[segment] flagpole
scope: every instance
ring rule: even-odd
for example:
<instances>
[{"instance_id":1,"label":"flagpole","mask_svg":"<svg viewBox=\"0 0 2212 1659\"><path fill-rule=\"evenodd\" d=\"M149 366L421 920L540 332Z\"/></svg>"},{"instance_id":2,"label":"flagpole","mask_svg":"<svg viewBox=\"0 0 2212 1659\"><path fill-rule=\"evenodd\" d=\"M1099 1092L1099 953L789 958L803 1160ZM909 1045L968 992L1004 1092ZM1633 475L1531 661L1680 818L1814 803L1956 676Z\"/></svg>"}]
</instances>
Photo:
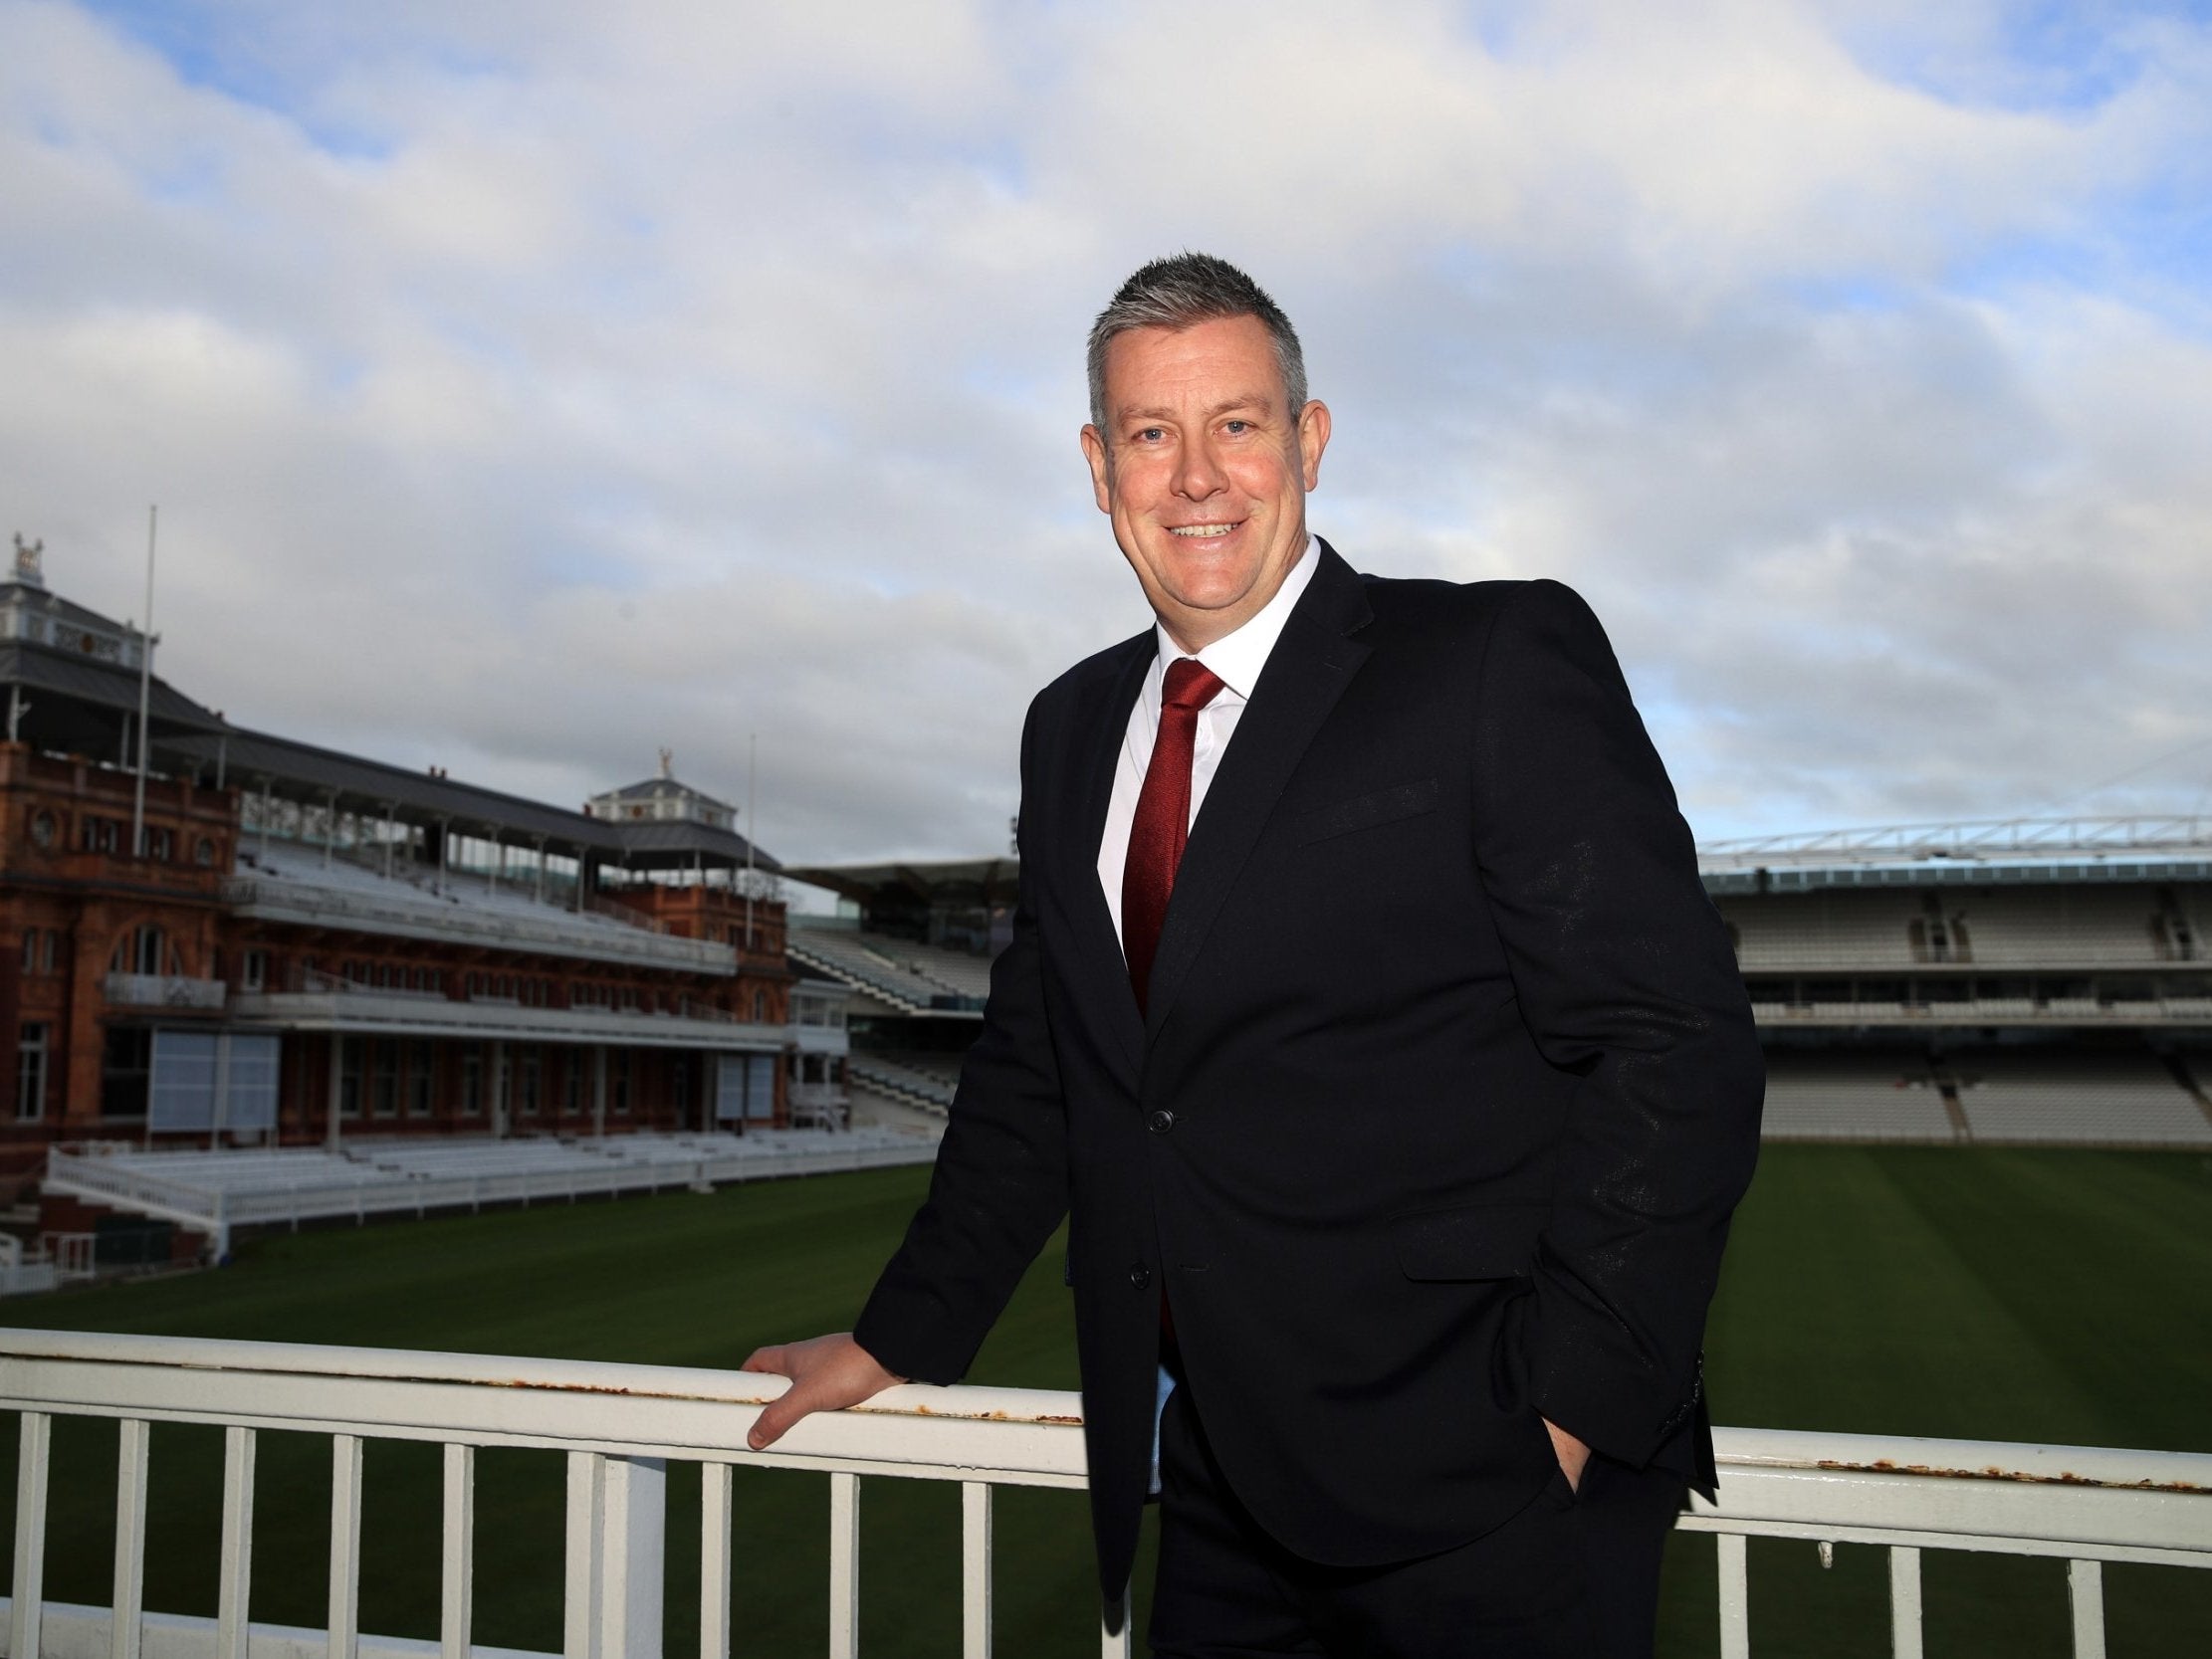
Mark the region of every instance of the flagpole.
<instances>
[{"instance_id":1,"label":"flagpole","mask_svg":"<svg viewBox=\"0 0 2212 1659\"><path fill-rule=\"evenodd\" d=\"M150 661L153 642L153 596L157 516L157 506L149 506L145 593L145 619L141 636L141 668L138 709L138 724L132 842L133 856L141 859L146 855L145 797L148 756L147 732L150 701Z\"/></svg>"},{"instance_id":2,"label":"flagpole","mask_svg":"<svg viewBox=\"0 0 2212 1659\"><path fill-rule=\"evenodd\" d=\"M754 941L754 880L755 858L754 836L756 831L755 810L755 789L757 750L757 732L749 735L747 808L746 905L745 934L748 951L752 949Z\"/></svg>"}]
</instances>

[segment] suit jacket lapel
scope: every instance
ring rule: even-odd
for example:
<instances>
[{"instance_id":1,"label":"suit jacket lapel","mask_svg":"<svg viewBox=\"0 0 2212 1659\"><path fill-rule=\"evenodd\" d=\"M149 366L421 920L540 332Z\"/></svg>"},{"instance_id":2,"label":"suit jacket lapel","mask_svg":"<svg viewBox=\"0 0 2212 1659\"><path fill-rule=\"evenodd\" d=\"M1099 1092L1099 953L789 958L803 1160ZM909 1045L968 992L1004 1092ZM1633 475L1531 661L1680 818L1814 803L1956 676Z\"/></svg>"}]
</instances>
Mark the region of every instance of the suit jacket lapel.
<instances>
[{"instance_id":1,"label":"suit jacket lapel","mask_svg":"<svg viewBox=\"0 0 2212 1659\"><path fill-rule=\"evenodd\" d=\"M1150 629L1117 649L1118 667L1099 680L1078 720L1071 760L1068 830L1056 850L1075 933L1071 971L1082 1005L1096 1011L1128 1065L1132 1091L1142 1061L1143 1029L1124 958L1098 873L1097 861L1122 744L1147 670L1157 653L1156 635Z\"/></svg>"},{"instance_id":2,"label":"suit jacket lapel","mask_svg":"<svg viewBox=\"0 0 2212 1659\"><path fill-rule=\"evenodd\" d=\"M1216 917L1301 757L1371 648L1347 636L1372 620L1362 582L1326 542L1319 543L1320 564L1271 652L1192 829L1166 914L1151 976L1145 1031L1148 1040L1163 1024Z\"/></svg>"}]
</instances>

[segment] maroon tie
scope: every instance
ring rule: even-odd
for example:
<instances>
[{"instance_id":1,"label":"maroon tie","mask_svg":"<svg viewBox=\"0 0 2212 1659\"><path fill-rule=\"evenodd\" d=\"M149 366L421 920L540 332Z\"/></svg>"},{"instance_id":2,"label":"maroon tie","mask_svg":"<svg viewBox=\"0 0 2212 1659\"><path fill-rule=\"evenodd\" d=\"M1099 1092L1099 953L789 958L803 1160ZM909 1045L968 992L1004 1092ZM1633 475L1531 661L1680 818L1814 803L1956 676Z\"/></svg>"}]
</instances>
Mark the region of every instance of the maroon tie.
<instances>
[{"instance_id":1,"label":"maroon tie","mask_svg":"<svg viewBox=\"0 0 2212 1659\"><path fill-rule=\"evenodd\" d=\"M1164 678L1162 712L1157 736L1132 822L1122 888L1122 935L1128 968L1140 1011L1145 1008L1150 974L1167 908L1189 831L1193 756L1199 713L1223 689L1223 683L1196 659L1182 658L1169 665Z\"/></svg>"}]
</instances>

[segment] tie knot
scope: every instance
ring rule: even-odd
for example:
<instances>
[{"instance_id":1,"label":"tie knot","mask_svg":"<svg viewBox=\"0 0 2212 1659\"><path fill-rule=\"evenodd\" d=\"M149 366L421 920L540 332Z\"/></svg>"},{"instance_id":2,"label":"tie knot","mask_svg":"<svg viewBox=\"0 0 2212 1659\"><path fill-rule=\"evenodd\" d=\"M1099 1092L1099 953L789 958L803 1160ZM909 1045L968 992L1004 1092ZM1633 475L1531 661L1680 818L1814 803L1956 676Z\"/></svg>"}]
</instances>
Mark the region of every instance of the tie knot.
<instances>
[{"instance_id":1,"label":"tie knot","mask_svg":"<svg viewBox=\"0 0 2212 1659\"><path fill-rule=\"evenodd\" d=\"M1167 667L1163 685L1163 700L1165 705L1187 709L1203 709L1223 689L1224 683L1202 663L1194 658L1179 658Z\"/></svg>"}]
</instances>

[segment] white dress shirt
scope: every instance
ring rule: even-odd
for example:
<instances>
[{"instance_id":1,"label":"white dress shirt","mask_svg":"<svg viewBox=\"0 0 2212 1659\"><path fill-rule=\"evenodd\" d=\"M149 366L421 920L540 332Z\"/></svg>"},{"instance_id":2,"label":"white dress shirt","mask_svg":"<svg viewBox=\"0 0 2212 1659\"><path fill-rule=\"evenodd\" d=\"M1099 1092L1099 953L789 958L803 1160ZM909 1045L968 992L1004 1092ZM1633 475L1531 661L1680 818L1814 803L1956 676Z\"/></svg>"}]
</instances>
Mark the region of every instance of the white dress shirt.
<instances>
[{"instance_id":1,"label":"white dress shirt","mask_svg":"<svg viewBox=\"0 0 2212 1659\"><path fill-rule=\"evenodd\" d=\"M1318 563L1317 543L1312 536L1268 604L1238 628L1195 654L1198 660L1223 683L1222 689L1199 714L1195 740L1190 803L1191 823L1195 824L1212 781L1261 672L1295 604L1305 590ZM1121 746L1098 856L1098 873L1118 938L1121 933L1124 867L1135 814L1160 724L1166 666L1185 655L1163 625L1156 623L1157 654L1146 674Z\"/></svg>"}]
</instances>

